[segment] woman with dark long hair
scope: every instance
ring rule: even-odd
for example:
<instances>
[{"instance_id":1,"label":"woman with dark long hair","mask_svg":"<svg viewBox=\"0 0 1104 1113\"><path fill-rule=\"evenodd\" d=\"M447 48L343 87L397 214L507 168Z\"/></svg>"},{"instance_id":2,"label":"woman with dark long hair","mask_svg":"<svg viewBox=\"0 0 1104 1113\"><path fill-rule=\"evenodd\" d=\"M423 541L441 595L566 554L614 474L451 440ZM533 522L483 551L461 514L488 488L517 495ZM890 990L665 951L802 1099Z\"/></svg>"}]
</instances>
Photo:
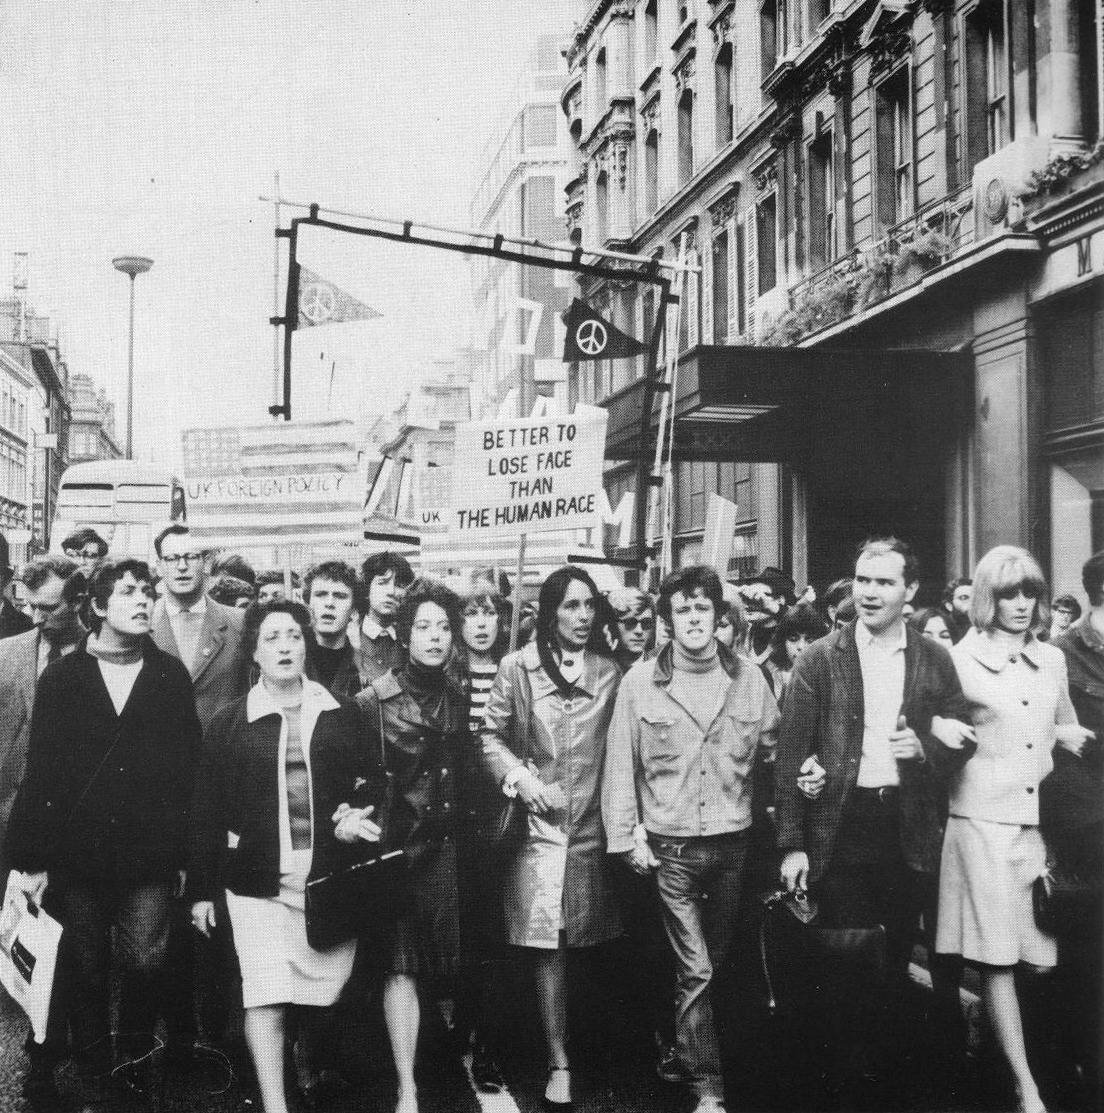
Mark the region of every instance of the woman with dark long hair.
<instances>
[{"instance_id":1,"label":"woman with dark long hair","mask_svg":"<svg viewBox=\"0 0 1104 1113\"><path fill-rule=\"evenodd\" d=\"M571 1082L567 1049L566 982L567 950L604 943L620 934L619 916L606 873L606 849L600 811L600 786L607 734L621 672L610 658L595 620L599 594L589 574L572 566L554 571L542 585L533 642L503 659L487 704L482 739L484 762L504 793L520 796L527 808L527 836L505 879L504 908L508 943L529 949L533 957L539 1010L548 1050L549 1077L544 1100L562 1108L571 1103Z\"/></svg>"}]
</instances>

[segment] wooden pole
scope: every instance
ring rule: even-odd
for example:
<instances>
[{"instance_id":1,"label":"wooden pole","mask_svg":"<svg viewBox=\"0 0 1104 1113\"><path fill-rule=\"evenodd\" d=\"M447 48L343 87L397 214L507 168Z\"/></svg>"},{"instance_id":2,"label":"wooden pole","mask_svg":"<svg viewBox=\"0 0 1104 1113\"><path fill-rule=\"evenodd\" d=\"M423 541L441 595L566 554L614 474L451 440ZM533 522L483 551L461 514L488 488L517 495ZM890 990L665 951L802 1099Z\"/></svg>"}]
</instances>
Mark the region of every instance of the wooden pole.
<instances>
[{"instance_id":1,"label":"wooden pole","mask_svg":"<svg viewBox=\"0 0 1104 1113\"><path fill-rule=\"evenodd\" d=\"M513 652L517 647L522 593L522 586L526 545L526 535L523 531L520 535L512 607L509 651Z\"/></svg>"}]
</instances>

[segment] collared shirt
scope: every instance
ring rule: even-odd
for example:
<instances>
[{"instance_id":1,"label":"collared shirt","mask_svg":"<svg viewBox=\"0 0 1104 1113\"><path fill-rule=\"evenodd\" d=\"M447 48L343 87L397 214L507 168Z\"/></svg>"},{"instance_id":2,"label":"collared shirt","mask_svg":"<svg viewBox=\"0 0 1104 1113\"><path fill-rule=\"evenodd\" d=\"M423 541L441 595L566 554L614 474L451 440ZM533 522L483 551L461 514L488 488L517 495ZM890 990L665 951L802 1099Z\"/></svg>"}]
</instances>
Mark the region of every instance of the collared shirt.
<instances>
[{"instance_id":1,"label":"collared shirt","mask_svg":"<svg viewBox=\"0 0 1104 1113\"><path fill-rule=\"evenodd\" d=\"M623 677L609 732L603 786L603 817L610 854L633 849L633 829L639 821L653 834L681 838L719 835L743 830L751 826L752 767L758 752L773 750L778 726L778 708L761 670L746 658L737 658L722 647L721 662L727 677L706 727L673 695L671 653L666 646L657 658L639 662Z\"/></svg>"},{"instance_id":2,"label":"collared shirt","mask_svg":"<svg viewBox=\"0 0 1104 1113\"><path fill-rule=\"evenodd\" d=\"M382 636L387 636L394 640L396 639L396 635L393 626L382 626L375 622L370 616L366 616L363 620L361 630L365 637L371 640L375 640Z\"/></svg>"},{"instance_id":3,"label":"collared shirt","mask_svg":"<svg viewBox=\"0 0 1104 1113\"><path fill-rule=\"evenodd\" d=\"M861 621L855 624L855 638L863 681L864 726L861 758L856 784L861 787L880 787L900 784L896 761L888 738L896 729L904 697L906 631L903 623L875 637Z\"/></svg>"},{"instance_id":4,"label":"collared shirt","mask_svg":"<svg viewBox=\"0 0 1104 1113\"><path fill-rule=\"evenodd\" d=\"M1039 821L1039 785L1052 768L1057 725L1077 721L1069 696L1066 661L1060 650L1031 638L1020 648L1011 649L1008 641L972 629L950 650L970 709L977 740L977 750L950 784L950 814L993 822L1035 826Z\"/></svg>"},{"instance_id":5,"label":"collared shirt","mask_svg":"<svg viewBox=\"0 0 1104 1113\"><path fill-rule=\"evenodd\" d=\"M362 683L367 684L381 676L389 670L399 668L406 662L407 656L406 650L398 641L393 627L382 627L369 617L365 617L361 625L361 635L357 655L357 663Z\"/></svg>"},{"instance_id":6,"label":"collared shirt","mask_svg":"<svg viewBox=\"0 0 1104 1113\"><path fill-rule=\"evenodd\" d=\"M37 670L37 675L40 676L50 662L51 642L45 635L40 635L38 647ZM59 646L59 656L65 656L75 650L86 632L83 627L79 627L73 641L62 642Z\"/></svg>"},{"instance_id":7,"label":"collared shirt","mask_svg":"<svg viewBox=\"0 0 1104 1113\"><path fill-rule=\"evenodd\" d=\"M164 598L166 614L182 661L192 675L195 671L202 627L207 611L207 598L205 594L201 594L198 600L189 606L184 605L170 593L166 592Z\"/></svg>"}]
</instances>

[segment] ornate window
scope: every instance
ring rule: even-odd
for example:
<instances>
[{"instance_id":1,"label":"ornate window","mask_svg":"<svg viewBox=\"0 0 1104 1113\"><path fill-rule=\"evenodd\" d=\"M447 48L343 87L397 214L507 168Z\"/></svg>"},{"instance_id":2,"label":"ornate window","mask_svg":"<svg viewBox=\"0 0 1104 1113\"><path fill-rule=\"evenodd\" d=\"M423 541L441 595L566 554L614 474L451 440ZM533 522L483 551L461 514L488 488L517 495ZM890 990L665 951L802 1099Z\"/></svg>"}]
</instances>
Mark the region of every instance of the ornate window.
<instances>
[{"instance_id":1,"label":"ornate window","mask_svg":"<svg viewBox=\"0 0 1104 1113\"><path fill-rule=\"evenodd\" d=\"M716 145L719 149L731 143L734 137L734 118L732 88L733 66L733 48L731 42L725 42L717 53L714 65L716 120Z\"/></svg>"},{"instance_id":2,"label":"ornate window","mask_svg":"<svg viewBox=\"0 0 1104 1113\"><path fill-rule=\"evenodd\" d=\"M777 196L774 191L757 201L756 212L757 282L757 293L762 295L773 289L777 283Z\"/></svg>"},{"instance_id":3,"label":"ornate window","mask_svg":"<svg viewBox=\"0 0 1104 1113\"><path fill-rule=\"evenodd\" d=\"M645 142L645 186L644 190L645 216L651 216L656 212L658 205L659 142L660 138L659 131L654 128L648 132Z\"/></svg>"},{"instance_id":4,"label":"ornate window","mask_svg":"<svg viewBox=\"0 0 1104 1113\"><path fill-rule=\"evenodd\" d=\"M987 0L973 9L965 18L963 43L965 64L964 101L966 130L962 152L967 176L978 163L1001 148L1009 141L1008 96L1008 63L1003 6L998 2Z\"/></svg>"},{"instance_id":5,"label":"ornate window","mask_svg":"<svg viewBox=\"0 0 1104 1113\"><path fill-rule=\"evenodd\" d=\"M678 151L678 183L680 187L686 184L694 174L694 141L693 137L694 119L694 96L692 88L686 88L679 99L677 119Z\"/></svg>"},{"instance_id":6,"label":"ornate window","mask_svg":"<svg viewBox=\"0 0 1104 1113\"><path fill-rule=\"evenodd\" d=\"M912 109L910 92L911 72L907 64L878 86L875 92L877 218L879 227L883 230L911 215L913 208L913 142Z\"/></svg>"},{"instance_id":7,"label":"ornate window","mask_svg":"<svg viewBox=\"0 0 1104 1113\"><path fill-rule=\"evenodd\" d=\"M809 248L809 259L812 270L817 271L825 267L836 257L836 213L833 133L829 128L809 144L807 161L808 175L808 222L807 237Z\"/></svg>"}]
</instances>

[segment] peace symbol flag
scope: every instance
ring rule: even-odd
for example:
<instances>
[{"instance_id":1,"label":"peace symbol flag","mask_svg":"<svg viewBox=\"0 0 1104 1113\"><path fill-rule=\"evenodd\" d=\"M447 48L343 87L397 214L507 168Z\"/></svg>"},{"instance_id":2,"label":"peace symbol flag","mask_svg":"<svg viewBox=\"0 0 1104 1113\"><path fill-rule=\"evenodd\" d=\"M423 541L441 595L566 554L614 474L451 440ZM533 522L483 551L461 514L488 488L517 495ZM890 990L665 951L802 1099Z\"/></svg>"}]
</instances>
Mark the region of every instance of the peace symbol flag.
<instances>
[{"instance_id":1,"label":"peace symbol flag","mask_svg":"<svg viewBox=\"0 0 1104 1113\"><path fill-rule=\"evenodd\" d=\"M378 311L357 300L347 293L306 268L300 267L299 284L298 327L307 327L374 319L383 315Z\"/></svg>"},{"instance_id":2,"label":"peace symbol flag","mask_svg":"<svg viewBox=\"0 0 1104 1113\"><path fill-rule=\"evenodd\" d=\"M598 314L581 299L576 298L563 316L566 334L563 356L564 362L576 362L602 359L631 357L647 350L647 345L617 328Z\"/></svg>"}]
</instances>

